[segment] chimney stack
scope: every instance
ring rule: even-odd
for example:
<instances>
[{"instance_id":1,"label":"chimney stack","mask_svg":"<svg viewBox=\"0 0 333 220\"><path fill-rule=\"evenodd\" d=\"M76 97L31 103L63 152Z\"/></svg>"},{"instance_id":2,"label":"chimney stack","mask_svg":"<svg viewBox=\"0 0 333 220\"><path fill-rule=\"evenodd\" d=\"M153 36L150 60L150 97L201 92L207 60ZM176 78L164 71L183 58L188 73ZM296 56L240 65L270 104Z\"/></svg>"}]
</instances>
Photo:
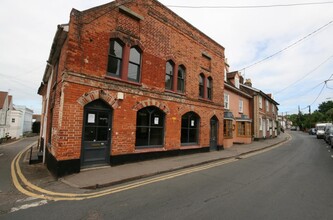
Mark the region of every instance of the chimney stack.
<instances>
[{"instance_id":1,"label":"chimney stack","mask_svg":"<svg viewBox=\"0 0 333 220\"><path fill-rule=\"evenodd\" d=\"M252 87L252 84L251 79L246 79L245 83L244 84L250 87Z\"/></svg>"}]
</instances>

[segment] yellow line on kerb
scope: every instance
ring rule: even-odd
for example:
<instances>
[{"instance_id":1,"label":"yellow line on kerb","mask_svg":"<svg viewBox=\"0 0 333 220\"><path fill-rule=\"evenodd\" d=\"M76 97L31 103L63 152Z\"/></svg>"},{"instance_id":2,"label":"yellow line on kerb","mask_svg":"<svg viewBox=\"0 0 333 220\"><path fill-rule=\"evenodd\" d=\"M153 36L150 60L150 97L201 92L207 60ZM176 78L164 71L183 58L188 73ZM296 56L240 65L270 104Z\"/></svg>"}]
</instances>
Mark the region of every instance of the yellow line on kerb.
<instances>
[{"instance_id":1,"label":"yellow line on kerb","mask_svg":"<svg viewBox=\"0 0 333 220\"><path fill-rule=\"evenodd\" d=\"M184 175L191 173L200 171L232 162L237 161L237 159L231 159L218 162L210 164L184 170L165 175L144 180L138 182L125 185L97 192L91 193L78 194L66 193L54 192L43 189L29 182L23 174L19 165L19 162L24 152L32 146L30 145L22 151L16 156L12 162L11 167L11 171L13 182L16 188L22 193L28 196L38 198L52 200L56 201L65 200L81 200L86 199L95 198L123 191L135 188L142 186L160 181L166 180ZM21 180L23 185L27 186L28 189L25 189L20 183ZM27 190L31 188L31 191ZM20 180L19 182L18 176Z\"/></svg>"},{"instance_id":2,"label":"yellow line on kerb","mask_svg":"<svg viewBox=\"0 0 333 220\"><path fill-rule=\"evenodd\" d=\"M67 193L55 192L46 190L35 185L28 181L22 172L20 167L19 162L24 152L31 147L34 143L33 143L20 152L13 160L11 166L11 171L13 182L16 188L22 193L32 197L57 201L64 200L79 200L95 198L119 192L135 188L149 184L170 179L192 173L208 169L232 162L238 161L240 159L233 158L204 165L186 169L156 177L151 178L133 183L128 184L109 189L96 192L92 193L85 193L79 194ZM256 152L250 154L242 157L244 158L268 151L269 149L273 149L283 144L282 143L271 148ZM28 186L26 190L19 182L21 181L24 186ZM31 188L31 191L27 190ZM18 176L20 180L18 180Z\"/></svg>"}]
</instances>

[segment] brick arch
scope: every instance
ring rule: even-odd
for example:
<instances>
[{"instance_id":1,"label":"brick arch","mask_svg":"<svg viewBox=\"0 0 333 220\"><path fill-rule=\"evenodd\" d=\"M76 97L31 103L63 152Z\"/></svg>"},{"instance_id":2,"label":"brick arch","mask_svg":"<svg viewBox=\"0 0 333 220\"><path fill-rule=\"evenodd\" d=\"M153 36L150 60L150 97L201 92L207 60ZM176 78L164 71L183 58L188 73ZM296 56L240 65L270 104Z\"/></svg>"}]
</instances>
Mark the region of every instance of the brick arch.
<instances>
[{"instance_id":1,"label":"brick arch","mask_svg":"<svg viewBox=\"0 0 333 220\"><path fill-rule=\"evenodd\" d=\"M193 112L194 112L200 116L200 115L196 110L195 106L191 105L183 105L180 107L178 107L178 114L181 116L188 112L192 111Z\"/></svg>"},{"instance_id":2,"label":"brick arch","mask_svg":"<svg viewBox=\"0 0 333 220\"><path fill-rule=\"evenodd\" d=\"M132 109L136 111L138 111L143 108L150 106L155 106L160 109L166 114L169 114L170 112L170 110L168 106L162 102L157 101L157 100L152 99L149 99L145 100L138 102L134 105Z\"/></svg>"},{"instance_id":3,"label":"brick arch","mask_svg":"<svg viewBox=\"0 0 333 220\"><path fill-rule=\"evenodd\" d=\"M223 121L222 113L218 112L217 113L214 109L208 116L209 120L213 117L215 116L219 121L219 122Z\"/></svg>"},{"instance_id":4,"label":"brick arch","mask_svg":"<svg viewBox=\"0 0 333 220\"><path fill-rule=\"evenodd\" d=\"M77 101L81 106L84 106L89 103L95 100L100 99L104 100L108 105L114 109L118 107L118 100L117 100L111 95L107 93L103 90L93 90L82 95Z\"/></svg>"}]
</instances>

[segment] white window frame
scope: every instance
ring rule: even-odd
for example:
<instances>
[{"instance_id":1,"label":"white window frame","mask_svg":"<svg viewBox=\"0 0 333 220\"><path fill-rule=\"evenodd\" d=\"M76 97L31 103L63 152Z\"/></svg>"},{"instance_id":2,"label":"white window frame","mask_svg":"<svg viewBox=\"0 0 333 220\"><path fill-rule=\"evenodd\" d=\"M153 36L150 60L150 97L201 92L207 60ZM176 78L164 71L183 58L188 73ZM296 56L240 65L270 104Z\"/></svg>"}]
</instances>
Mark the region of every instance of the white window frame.
<instances>
[{"instance_id":1,"label":"white window frame","mask_svg":"<svg viewBox=\"0 0 333 220\"><path fill-rule=\"evenodd\" d=\"M259 130L262 131L263 129L263 121L261 116L259 119Z\"/></svg>"},{"instance_id":2,"label":"white window frame","mask_svg":"<svg viewBox=\"0 0 333 220\"><path fill-rule=\"evenodd\" d=\"M259 108L262 109L262 96L259 95Z\"/></svg>"},{"instance_id":3,"label":"white window frame","mask_svg":"<svg viewBox=\"0 0 333 220\"><path fill-rule=\"evenodd\" d=\"M230 109L229 100L229 94L224 94L224 108L226 109Z\"/></svg>"},{"instance_id":4,"label":"white window frame","mask_svg":"<svg viewBox=\"0 0 333 220\"><path fill-rule=\"evenodd\" d=\"M239 89L240 87L239 79L237 75L235 78L235 87Z\"/></svg>"},{"instance_id":5,"label":"white window frame","mask_svg":"<svg viewBox=\"0 0 333 220\"><path fill-rule=\"evenodd\" d=\"M266 125L267 129L265 130L269 131L270 129L270 120L268 119L266 119L266 123L267 127Z\"/></svg>"},{"instance_id":6,"label":"white window frame","mask_svg":"<svg viewBox=\"0 0 333 220\"><path fill-rule=\"evenodd\" d=\"M243 113L243 100L239 100L239 113Z\"/></svg>"},{"instance_id":7,"label":"white window frame","mask_svg":"<svg viewBox=\"0 0 333 220\"><path fill-rule=\"evenodd\" d=\"M266 112L269 112L269 103L267 99L266 102Z\"/></svg>"}]
</instances>

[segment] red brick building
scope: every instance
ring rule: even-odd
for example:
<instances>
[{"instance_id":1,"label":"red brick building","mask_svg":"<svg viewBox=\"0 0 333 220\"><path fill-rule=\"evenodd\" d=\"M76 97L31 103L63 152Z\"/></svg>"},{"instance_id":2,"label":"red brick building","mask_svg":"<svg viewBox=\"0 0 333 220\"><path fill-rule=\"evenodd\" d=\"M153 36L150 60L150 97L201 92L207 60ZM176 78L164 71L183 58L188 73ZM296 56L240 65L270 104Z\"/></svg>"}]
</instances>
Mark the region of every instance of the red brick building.
<instances>
[{"instance_id":1,"label":"red brick building","mask_svg":"<svg viewBox=\"0 0 333 220\"><path fill-rule=\"evenodd\" d=\"M53 43L41 86L37 92L43 96L43 110L41 136L44 147L47 166L55 175L59 176L74 172L79 172L81 168L109 164L115 164L159 155L174 154L191 151L205 151L223 148L223 124L224 60L224 48L157 1L149 0L122 1L118 0L110 3L83 11L71 10L69 24L59 25Z\"/></svg>"}]
</instances>

